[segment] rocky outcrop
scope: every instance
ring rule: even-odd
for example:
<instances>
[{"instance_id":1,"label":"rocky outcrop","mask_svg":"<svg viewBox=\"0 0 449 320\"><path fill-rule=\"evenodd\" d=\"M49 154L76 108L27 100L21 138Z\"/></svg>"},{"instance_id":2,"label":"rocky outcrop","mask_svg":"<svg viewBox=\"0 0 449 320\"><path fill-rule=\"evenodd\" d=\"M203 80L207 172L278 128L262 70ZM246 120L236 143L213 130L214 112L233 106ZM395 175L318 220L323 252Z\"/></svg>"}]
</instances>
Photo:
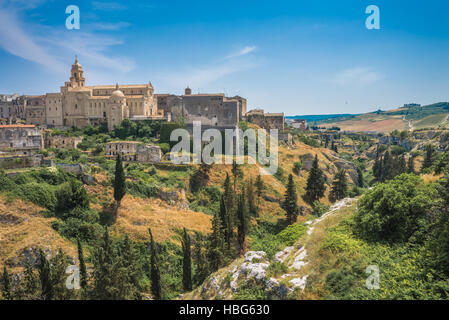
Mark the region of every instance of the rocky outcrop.
<instances>
[{"instance_id":1,"label":"rocky outcrop","mask_svg":"<svg viewBox=\"0 0 449 320\"><path fill-rule=\"evenodd\" d=\"M301 156L302 165L302 169L307 170L305 171L310 171L313 165L313 163L315 156L312 154L306 154Z\"/></svg>"}]
</instances>

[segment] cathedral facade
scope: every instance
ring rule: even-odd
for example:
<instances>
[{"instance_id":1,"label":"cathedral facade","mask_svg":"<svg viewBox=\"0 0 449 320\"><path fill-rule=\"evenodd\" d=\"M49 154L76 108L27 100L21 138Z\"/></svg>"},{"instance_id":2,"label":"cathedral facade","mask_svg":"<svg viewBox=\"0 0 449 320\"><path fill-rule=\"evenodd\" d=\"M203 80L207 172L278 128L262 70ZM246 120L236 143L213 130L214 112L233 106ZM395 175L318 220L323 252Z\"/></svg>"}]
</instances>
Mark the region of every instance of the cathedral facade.
<instances>
[{"instance_id":1,"label":"cathedral facade","mask_svg":"<svg viewBox=\"0 0 449 320\"><path fill-rule=\"evenodd\" d=\"M60 93L47 93L45 96L45 125L53 127L77 127L82 128L88 125L94 125L103 123L107 123L109 131L113 129L115 125L119 125L125 118L137 119L160 118L164 117L158 112L157 105L157 101L154 95L154 89L151 83L139 85L119 85L85 86L85 79L83 69L76 58L74 65L72 65L70 81L66 82L61 88Z\"/></svg>"}]
</instances>

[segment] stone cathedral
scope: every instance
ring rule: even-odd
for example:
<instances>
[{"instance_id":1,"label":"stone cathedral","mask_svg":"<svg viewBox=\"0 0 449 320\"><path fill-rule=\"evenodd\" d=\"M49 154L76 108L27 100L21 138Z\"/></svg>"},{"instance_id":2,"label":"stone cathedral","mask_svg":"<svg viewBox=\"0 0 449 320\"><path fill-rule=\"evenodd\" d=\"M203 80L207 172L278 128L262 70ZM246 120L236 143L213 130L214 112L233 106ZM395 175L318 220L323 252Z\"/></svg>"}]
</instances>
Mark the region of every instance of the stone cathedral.
<instances>
[{"instance_id":1,"label":"stone cathedral","mask_svg":"<svg viewBox=\"0 0 449 320\"><path fill-rule=\"evenodd\" d=\"M60 93L47 93L45 96L45 121L47 126L61 127L84 127L88 125L94 125L107 122L109 131L113 129L114 125L118 125L126 118L162 118L162 114L158 114L157 101L154 93L154 89L151 83L139 85L121 85L85 86L85 79L83 69L76 58L74 65L72 65L70 81L66 82L61 88Z\"/></svg>"}]
</instances>

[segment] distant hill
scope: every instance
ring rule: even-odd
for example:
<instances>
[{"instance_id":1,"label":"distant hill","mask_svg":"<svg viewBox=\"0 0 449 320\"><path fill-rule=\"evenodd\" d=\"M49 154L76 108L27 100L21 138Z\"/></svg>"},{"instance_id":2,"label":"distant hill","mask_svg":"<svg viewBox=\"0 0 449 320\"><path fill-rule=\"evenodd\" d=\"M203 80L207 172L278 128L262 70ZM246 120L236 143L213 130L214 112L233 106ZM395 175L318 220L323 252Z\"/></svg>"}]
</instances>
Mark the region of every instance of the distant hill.
<instances>
[{"instance_id":1,"label":"distant hill","mask_svg":"<svg viewBox=\"0 0 449 320\"><path fill-rule=\"evenodd\" d=\"M353 114L318 115L304 116L286 117L290 119L302 118L315 125L319 125L325 127L339 127L342 131L389 132L396 130L405 130L424 129L449 128L449 102L440 102L434 104L423 106L419 106L405 107L387 111L379 111L357 115Z\"/></svg>"},{"instance_id":2,"label":"distant hill","mask_svg":"<svg viewBox=\"0 0 449 320\"><path fill-rule=\"evenodd\" d=\"M286 119L292 119L290 120L299 119L304 119L308 121L309 122L315 122L329 120L335 120L341 118L354 117L358 115L352 114L330 114L328 115L303 115L291 116L287 116Z\"/></svg>"}]
</instances>

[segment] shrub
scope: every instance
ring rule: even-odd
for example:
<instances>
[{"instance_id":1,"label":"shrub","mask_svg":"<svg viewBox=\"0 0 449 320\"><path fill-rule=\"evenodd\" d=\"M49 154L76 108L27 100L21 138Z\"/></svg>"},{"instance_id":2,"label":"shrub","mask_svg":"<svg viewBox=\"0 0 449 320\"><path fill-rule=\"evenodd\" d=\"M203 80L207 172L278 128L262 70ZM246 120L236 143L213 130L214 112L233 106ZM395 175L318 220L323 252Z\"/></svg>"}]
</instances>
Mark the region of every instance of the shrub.
<instances>
[{"instance_id":1,"label":"shrub","mask_svg":"<svg viewBox=\"0 0 449 320\"><path fill-rule=\"evenodd\" d=\"M307 227L302 224L298 223L296 224L290 225L278 234L276 236L277 240L280 242L282 246L293 246L299 238L303 236L306 232L307 231Z\"/></svg>"},{"instance_id":2,"label":"shrub","mask_svg":"<svg viewBox=\"0 0 449 320\"><path fill-rule=\"evenodd\" d=\"M73 179L68 182L63 184L62 184L56 192L57 201L55 211L60 213L74 209L78 207L83 208L89 208L89 199L86 191L80 181Z\"/></svg>"},{"instance_id":3,"label":"shrub","mask_svg":"<svg viewBox=\"0 0 449 320\"><path fill-rule=\"evenodd\" d=\"M33 203L50 210L54 210L57 201L54 190L50 185L45 184L41 184L34 182L30 183L22 184L15 188L14 193L21 198L25 200Z\"/></svg>"},{"instance_id":4,"label":"shrub","mask_svg":"<svg viewBox=\"0 0 449 320\"><path fill-rule=\"evenodd\" d=\"M302 168L302 163L300 162L295 162L293 165L293 172L298 175L299 175L300 172Z\"/></svg>"},{"instance_id":5,"label":"shrub","mask_svg":"<svg viewBox=\"0 0 449 320\"><path fill-rule=\"evenodd\" d=\"M321 216L328 211L330 207L329 206L324 204L317 200L313 203L313 214L319 217Z\"/></svg>"},{"instance_id":6,"label":"shrub","mask_svg":"<svg viewBox=\"0 0 449 320\"><path fill-rule=\"evenodd\" d=\"M358 213L355 218L356 228L360 235L371 240L406 241L420 228L428 224L426 212L436 204L436 200L438 193L433 185L426 185L421 178L413 174L403 174L385 183L375 185L374 189L370 190L361 198Z\"/></svg>"}]
</instances>

